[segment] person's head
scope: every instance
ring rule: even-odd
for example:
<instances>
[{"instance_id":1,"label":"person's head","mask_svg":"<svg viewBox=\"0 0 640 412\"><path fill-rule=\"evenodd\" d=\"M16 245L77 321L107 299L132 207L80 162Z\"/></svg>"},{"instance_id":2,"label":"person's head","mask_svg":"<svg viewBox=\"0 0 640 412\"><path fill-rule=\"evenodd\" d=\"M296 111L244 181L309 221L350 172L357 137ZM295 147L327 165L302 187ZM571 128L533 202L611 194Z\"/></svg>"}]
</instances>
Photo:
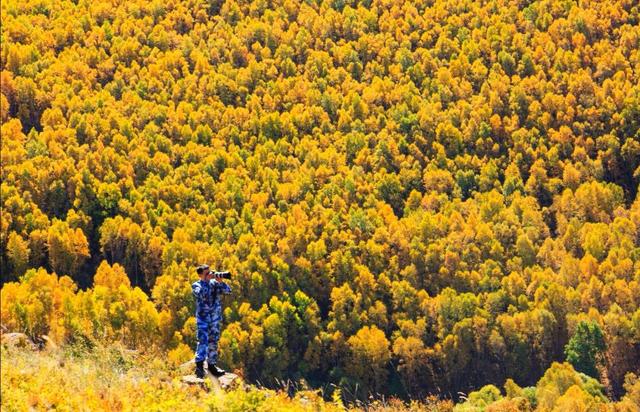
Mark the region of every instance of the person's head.
<instances>
[{"instance_id":1,"label":"person's head","mask_svg":"<svg viewBox=\"0 0 640 412\"><path fill-rule=\"evenodd\" d=\"M208 265L204 264L198 266L196 270L201 280L209 280L210 276L210 269Z\"/></svg>"}]
</instances>

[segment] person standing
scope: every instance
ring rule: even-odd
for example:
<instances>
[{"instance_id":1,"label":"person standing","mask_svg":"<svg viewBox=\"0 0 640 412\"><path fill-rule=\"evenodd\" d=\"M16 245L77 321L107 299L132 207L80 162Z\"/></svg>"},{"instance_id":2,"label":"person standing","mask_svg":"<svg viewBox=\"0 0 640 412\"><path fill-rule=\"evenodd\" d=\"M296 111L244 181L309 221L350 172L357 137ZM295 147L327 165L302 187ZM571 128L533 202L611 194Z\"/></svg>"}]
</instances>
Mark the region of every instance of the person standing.
<instances>
[{"instance_id":1,"label":"person standing","mask_svg":"<svg viewBox=\"0 0 640 412\"><path fill-rule=\"evenodd\" d=\"M222 376L226 372L216 365L218 358L218 343L220 336L222 317L222 308L220 298L221 294L231 294L231 287L223 281L224 277L229 277L229 272L212 272L208 265L198 265L197 270L200 279L192 284L192 291L196 301L196 322L198 343L196 348L195 359L196 366L195 375L199 378L203 378L205 374L203 361L207 360L208 370L215 376Z\"/></svg>"}]
</instances>

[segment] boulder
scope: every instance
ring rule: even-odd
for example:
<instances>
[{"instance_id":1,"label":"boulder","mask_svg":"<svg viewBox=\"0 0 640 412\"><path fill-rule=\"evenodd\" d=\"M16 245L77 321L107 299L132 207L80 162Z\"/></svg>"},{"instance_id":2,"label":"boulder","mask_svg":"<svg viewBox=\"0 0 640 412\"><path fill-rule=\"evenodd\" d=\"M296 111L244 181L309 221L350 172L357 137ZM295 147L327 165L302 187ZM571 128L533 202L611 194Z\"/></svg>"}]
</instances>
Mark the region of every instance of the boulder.
<instances>
[{"instance_id":1,"label":"boulder","mask_svg":"<svg viewBox=\"0 0 640 412\"><path fill-rule=\"evenodd\" d=\"M46 335L43 335L40 339L39 345L41 349L52 350L56 349L57 347L53 340Z\"/></svg>"},{"instance_id":2,"label":"boulder","mask_svg":"<svg viewBox=\"0 0 640 412\"><path fill-rule=\"evenodd\" d=\"M206 381L203 379L199 378L194 375L187 375L182 377L182 381L185 383L190 384L202 384Z\"/></svg>"},{"instance_id":3,"label":"boulder","mask_svg":"<svg viewBox=\"0 0 640 412\"><path fill-rule=\"evenodd\" d=\"M217 378L219 382L222 389L230 389L235 387L239 385L241 381L237 375L233 373L225 373L224 375Z\"/></svg>"},{"instance_id":4,"label":"boulder","mask_svg":"<svg viewBox=\"0 0 640 412\"><path fill-rule=\"evenodd\" d=\"M2 345L7 346L17 347L24 348L29 348L35 351L36 346L30 338L26 334L17 332L13 332L11 333L3 333L1 339Z\"/></svg>"}]
</instances>

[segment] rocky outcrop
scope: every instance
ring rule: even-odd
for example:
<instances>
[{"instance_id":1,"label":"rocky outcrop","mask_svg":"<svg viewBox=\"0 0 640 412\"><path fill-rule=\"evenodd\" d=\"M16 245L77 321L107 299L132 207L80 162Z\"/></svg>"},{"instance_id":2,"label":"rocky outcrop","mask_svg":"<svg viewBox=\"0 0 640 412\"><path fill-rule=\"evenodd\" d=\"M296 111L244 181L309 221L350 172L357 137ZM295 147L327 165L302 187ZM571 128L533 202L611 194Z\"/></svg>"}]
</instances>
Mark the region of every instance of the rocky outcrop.
<instances>
[{"instance_id":1,"label":"rocky outcrop","mask_svg":"<svg viewBox=\"0 0 640 412\"><path fill-rule=\"evenodd\" d=\"M34 340L25 334L18 332L11 332L1 334L1 342L4 347L14 347L29 348L33 350L53 349L57 347L53 340L46 335L44 335Z\"/></svg>"}]
</instances>

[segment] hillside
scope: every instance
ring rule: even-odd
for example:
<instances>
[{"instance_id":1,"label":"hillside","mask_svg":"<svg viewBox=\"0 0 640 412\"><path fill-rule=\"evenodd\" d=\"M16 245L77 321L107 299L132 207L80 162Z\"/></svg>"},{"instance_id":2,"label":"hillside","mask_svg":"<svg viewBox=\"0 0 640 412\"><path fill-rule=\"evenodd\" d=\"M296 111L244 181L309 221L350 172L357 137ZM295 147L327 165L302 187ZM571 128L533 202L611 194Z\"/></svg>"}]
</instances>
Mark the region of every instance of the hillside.
<instances>
[{"instance_id":1,"label":"hillside","mask_svg":"<svg viewBox=\"0 0 640 412\"><path fill-rule=\"evenodd\" d=\"M210 384L201 387L181 383L179 368L169 366L160 359L140 354L118 345L91 348L75 345L62 348L53 347L34 353L29 347L4 343L1 348L2 373L1 378L2 409L9 412L32 410L99 410L248 411L357 411L438 412L512 411L531 411L530 404L560 411L579 410L620 411L635 412L640 402L640 379L629 379L625 384L628 394L616 403L610 403L603 394L602 387L593 379L575 372L569 365L554 364L535 387L521 388L512 381L505 383L506 395L502 396L499 389L491 385L469 395L467 401L454 407L453 403L431 397L421 401L403 402L396 398L375 397L365 404L359 401L345 406L339 393L334 393L331 400L323 400L323 391L300 387L294 395L288 396L284 385L276 391L236 381L231 389L217 393Z\"/></svg>"},{"instance_id":2,"label":"hillside","mask_svg":"<svg viewBox=\"0 0 640 412\"><path fill-rule=\"evenodd\" d=\"M1 183L0 267L2 332L23 332L36 340L45 334L59 345L121 345L172 367L192 358L196 342L192 283L198 262L231 271L233 294L225 299L224 324L220 342L221 365L271 389L284 380L303 381L313 388L342 388L343 397L363 400L375 395L422 399L429 395L462 402L470 392L495 388L534 387L561 364L600 382L602 395L612 403L622 399L640 374L640 15L638 1L466 0L418 1L356 0L132 0L3 0L2 21L0 65ZM573 396L600 396L578 383Z\"/></svg>"},{"instance_id":3,"label":"hillside","mask_svg":"<svg viewBox=\"0 0 640 412\"><path fill-rule=\"evenodd\" d=\"M288 398L285 393L255 387L245 390L237 388L221 395L207 389L181 383L175 376L175 371L168 368L160 361L138 356L117 346L106 348L97 348L91 351L81 350L63 350L57 349L36 354L14 347L2 349L2 409L8 411L47 410L115 410L240 411L252 410L271 411L306 411L317 410L332 411L345 410L340 403L323 402L317 393L310 391L298 393L295 399Z\"/></svg>"}]
</instances>

